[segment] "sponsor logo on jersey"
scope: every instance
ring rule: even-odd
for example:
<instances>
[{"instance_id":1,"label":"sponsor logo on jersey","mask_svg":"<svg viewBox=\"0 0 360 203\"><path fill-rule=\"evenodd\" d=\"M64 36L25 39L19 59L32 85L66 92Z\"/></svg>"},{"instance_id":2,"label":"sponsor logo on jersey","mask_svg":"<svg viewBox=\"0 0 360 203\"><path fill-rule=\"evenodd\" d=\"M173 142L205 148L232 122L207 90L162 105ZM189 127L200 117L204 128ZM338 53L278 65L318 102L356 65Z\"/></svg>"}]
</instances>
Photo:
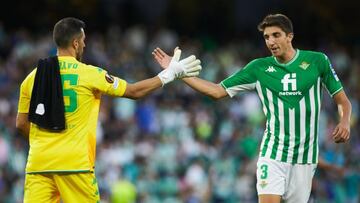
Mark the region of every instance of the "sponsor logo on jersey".
<instances>
[{"instance_id":1,"label":"sponsor logo on jersey","mask_svg":"<svg viewBox=\"0 0 360 203\"><path fill-rule=\"evenodd\" d=\"M289 74L285 74L285 75L281 81L281 82L283 85L283 91L289 91L289 87L290 85L291 91L295 91L297 90L296 77L296 73L287 73Z\"/></svg>"},{"instance_id":2,"label":"sponsor logo on jersey","mask_svg":"<svg viewBox=\"0 0 360 203\"><path fill-rule=\"evenodd\" d=\"M287 73L289 74L285 74L283 78L282 77L281 82L283 85L283 91L278 93L281 96L293 96L302 95L302 92L297 90L297 86L296 73Z\"/></svg>"},{"instance_id":3,"label":"sponsor logo on jersey","mask_svg":"<svg viewBox=\"0 0 360 203\"><path fill-rule=\"evenodd\" d=\"M301 68L305 70L309 67L310 64L304 61L298 66Z\"/></svg>"},{"instance_id":4,"label":"sponsor logo on jersey","mask_svg":"<svg viewBox=\"0 0 360 203\"><path fill-rule=\"evenodd\" d=\"M279 92L279 95L282 96L297 96L302 95L302 92L300 91L290 92L286 92L282 91L284 92Z\"/></svg>"},{"instance_id":5,"label":"sponsor logo on jersey","mask_svg":"<svg viewBox=\"0 0 360 203\"><path fill-rule=\"evenodd\" d=\"M111 84L114 83L114 77L110 75L107 73L106 72L105 77L106 81Z\"/></svg>"},{"instance_id":6,"label":"sponsor logo on jersey","mask_svg":"<svg viewBox=\"0 0 360 203\"><path fill-rule=\"evenodd\" d=\"M276 70L273 66L269 66L265 71L266 72L268 72L273 73L271 72L276 72Z\"/></svg>"}]
</instances>

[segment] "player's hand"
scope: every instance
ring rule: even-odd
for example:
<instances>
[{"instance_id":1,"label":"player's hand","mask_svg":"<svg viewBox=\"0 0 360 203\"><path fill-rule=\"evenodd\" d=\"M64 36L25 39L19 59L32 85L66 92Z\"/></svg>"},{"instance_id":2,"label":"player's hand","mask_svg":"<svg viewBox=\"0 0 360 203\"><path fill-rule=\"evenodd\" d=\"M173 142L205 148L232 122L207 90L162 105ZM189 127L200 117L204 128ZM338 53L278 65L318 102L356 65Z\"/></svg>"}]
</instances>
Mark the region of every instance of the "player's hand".
<instances>
[{"instance_id":1,"label":"player's hand","mask_svg":"<svg viewBox=\"0 0 360 203\"><path fill-rule=\"evenodd\" d=\"M350 137L350 126L349 122L340 122L335 128L332 135L335 143L342 143L348 141Z\"/></svg>"},{"instance_id":2,"label":"player's hand","mask_svg":"<svg viewBox=\"0 0 360 203\"><path fill-rule=\"evenodd\" d=\"M193 55L190 56L180 61L179 60L179 64L173 63L175 57L175 53L174 56L171 61L168 67L169 68L173 68L175 71L175 77L178 78L191 77L198 76L200 71L202 68L200 64L202 62Z\"/></svg>"},{"instance_id":3,"label":"player's hand","mask_svg":"<svg viewBox=\"0 0 360 203\"><path fill-rule=\"evenodd\" d=\"M163 84L164 85L172 81L176 78L191 77L199 75L199 71L201 70L200 60L196 59L197 58L193 55L181 60L180 59L181 54L181 50L177 48L174 51L174 56L172 57L167 67L161 72L158 75ZM163 61L162 65L168 63L167 61ZM163 58L165 58L165 55L163 55Z\"/></svg>"},{"instance_id":4,"label":"player's hand","mask_svg":"<svg viewBox=\"0 0 360 203\"><path fill-rule=\"evenodd\" d=\"M167 54L161 49L157 47L152 53L153 56L156 62L164 69L166 69L169 65L172 58L172 57ZM175 52L178 48L177 46L174 50L174 54Z\"/></svg>"},{"instance_id":5,"label":"player's hand","mask_svg":"<svg viewBox=\"0 0 360 203\"><path fill-rule=\"evenodd\" d=\"M157 47L152 53L154 58L159 64L163 69L166 69L169 65L172 59L172 57L167 54L161 49ZM200 60L195 60L197 61L190 65L186 67L185 66L184 74L177 77L178 78L189 77L193 76L197 76L199 71L201 70ZM174 50L174 54L179 48L177 46Z\"/></svg>"}]
</instances>

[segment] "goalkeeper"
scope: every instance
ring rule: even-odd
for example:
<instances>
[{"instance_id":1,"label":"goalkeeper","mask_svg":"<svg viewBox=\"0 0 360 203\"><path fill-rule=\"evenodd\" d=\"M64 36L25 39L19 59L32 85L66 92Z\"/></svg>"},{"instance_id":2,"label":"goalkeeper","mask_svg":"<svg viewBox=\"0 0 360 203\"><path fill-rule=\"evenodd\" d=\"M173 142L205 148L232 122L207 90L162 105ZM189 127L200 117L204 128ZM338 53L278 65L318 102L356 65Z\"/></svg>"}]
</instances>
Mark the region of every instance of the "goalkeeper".
<instances>
[{"instance_id":1,"label":"goalkeeper","mask_svg":"<svg viewBox=\"0 0 360 203\"><path fill-rule=\"evenodd\" d=\"M16 123L17 129L25 136L29 138L30 146L26 169L24 196L24 202L60 202L60 198L64 203L81 202L99 202L100 198L95 173L96 131L97 121L101 97L102 94L119 97L138 99L143 97L177 78L197 76L201 68L200 61L193 56L180 60L181 50L175 49L174 56L167 68L154 77L131 84L120 78L110 75L106 70L90 65L85 64L81 62L85 41L84 22L75 18L64 18L55 24L53 32L53 38L57 48L57 56L38 61L38 65L25 79L21 84Z\"/></svg>"}]
</instances>

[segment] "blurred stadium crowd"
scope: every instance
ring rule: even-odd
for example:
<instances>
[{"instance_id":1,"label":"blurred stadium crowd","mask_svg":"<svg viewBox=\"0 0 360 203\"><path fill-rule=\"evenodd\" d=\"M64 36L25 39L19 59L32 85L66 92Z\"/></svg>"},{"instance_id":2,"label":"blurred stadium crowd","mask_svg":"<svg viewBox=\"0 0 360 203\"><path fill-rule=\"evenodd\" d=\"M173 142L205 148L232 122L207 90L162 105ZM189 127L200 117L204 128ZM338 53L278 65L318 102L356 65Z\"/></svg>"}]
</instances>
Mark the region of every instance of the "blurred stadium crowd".
<instances>
[{"instance_id":1,"label":"blurred stadium crowd","mask_svg":"<svg viewBox=\"0 0 360 203\"><path fill-rule=\"evenodd\" d=\"M258 150L264 129L264 119L260 102L255 93L246 93L234 98L214 101L193 91L180 81L175 81L145 99L137 101L119 98L103 97L99 118L96 170L102 202L125 202L123 198L134 199L138 202L155 203L241 202L248 203L257 201L255 186L255 175ZM87 32L86 45L83 61L104 68L110 73L132 82L156 75L161 69L152 58L151 52L157 45L170 53L176 45L183 49L183 57L192 54L197 55L202 61L201 77L216 82L220 81L242 67L253 58L269 55L264 45L258 45L245 38L229 39L224 43L219 44L209 38L193 39L180 36L171 30L162 28L150 33L141 26L134 26L123 30L119 27L112 25L102 32ZM15 121L20 83L33 68L38 59L56 53L51 34L38 35L25 29L8 32L0 25L0 202L22 202L24 175L28 146L28 141L16 132ZM345 144L334 144L331 138L332 131L337 123L337 111L332 100L325 91L320 122L320 157L337 167L335 171L318 169L315 175L311 201L322 203L342 202L353 203L359 202L360 186L360 139L359 135L360 68L359 47L349 48L328 40L314 49L325 52L330 58L338 74L353 105L353 116L350 142ZM302 49L301 45L295 43L295 47Z\"/></svg>"}]
</instances>

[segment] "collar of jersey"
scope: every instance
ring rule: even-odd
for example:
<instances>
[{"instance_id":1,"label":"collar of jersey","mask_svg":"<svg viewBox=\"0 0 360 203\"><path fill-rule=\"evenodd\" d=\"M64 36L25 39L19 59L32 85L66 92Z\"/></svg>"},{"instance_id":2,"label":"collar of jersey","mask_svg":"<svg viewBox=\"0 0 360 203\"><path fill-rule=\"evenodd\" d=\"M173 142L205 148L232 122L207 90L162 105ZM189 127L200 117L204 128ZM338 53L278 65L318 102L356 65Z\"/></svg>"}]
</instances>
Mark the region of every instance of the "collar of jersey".
<instances>
[{"instance_id":1,"label":"collar of jersey","mask_svg":"<svg viewBox=\"0 0 360 203\"><path fill-rule=\"evenodd\" d=\"M76 57L70 56L58 56L58 59L65 59L69 60L78 61L74 58Z\"/></svg>"},{"instance_id":2,"label":"collar of jersey","mask_svg":"<svg viewBox=\"0 0 360 203\"><path fill-rule=\"evenodd\" d=\"M298 58L299 54L300 51L297 49L296 48L296 53L294 57L288 62L286 63L280 63L276 58L275 56L274 58L275 62L282 66L287 66L294 62L297 58Z\"/></svg>"}]
</instances>

